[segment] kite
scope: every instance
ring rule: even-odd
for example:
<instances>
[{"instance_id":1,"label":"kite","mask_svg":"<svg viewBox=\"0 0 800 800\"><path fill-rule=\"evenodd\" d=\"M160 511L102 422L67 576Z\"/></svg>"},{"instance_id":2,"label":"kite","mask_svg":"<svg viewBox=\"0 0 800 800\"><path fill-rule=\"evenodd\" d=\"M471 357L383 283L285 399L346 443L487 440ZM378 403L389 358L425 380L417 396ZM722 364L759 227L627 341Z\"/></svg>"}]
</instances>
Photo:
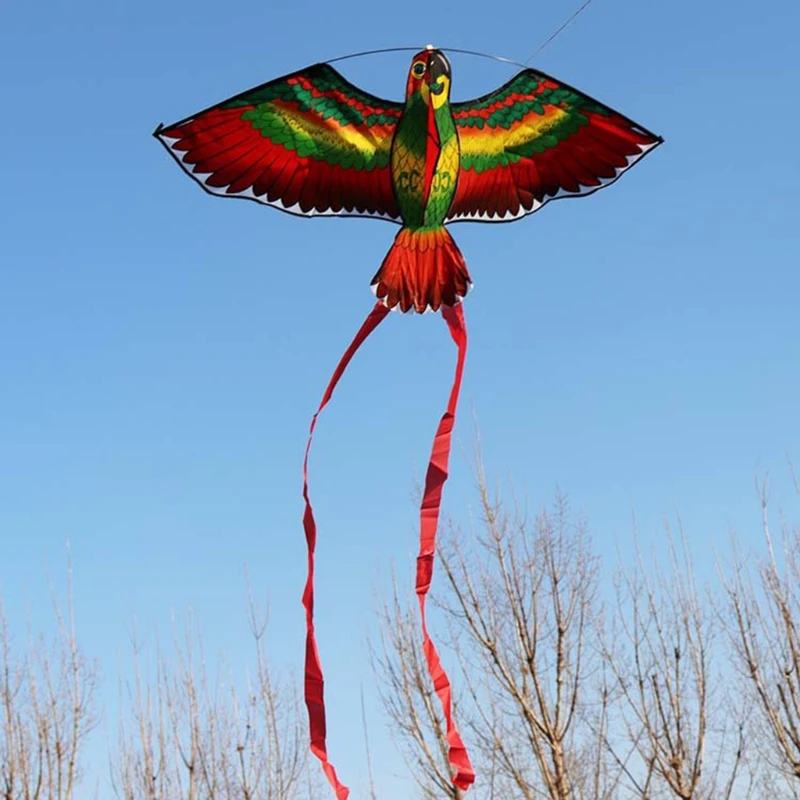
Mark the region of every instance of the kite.
<instances>
[{"instance_id":1,"label":"kite","mask_svg":"<svg viewBox=\"0 0 800 800\"><path fill-rule=\"evenodd\" d=\"M525 67L499 89L470 102L450 102L452 68L444 51L430 46L412 56L403 103L381 99L356 87L328 63L319 63L267 82L170 125L160 125L154 133L185 172L210 194L251 200L297 215L374 217L401 225L393 244L371 283L377 302L338 364L312 420L303 465L304 528L308 549L308 575L302 599L306 614L305 697L309 718L310 744L339 800L350 795L328 759L322 670L314 630L314 559L317 531L308 490L308 459L315 425L354 353L389 312L441 312L457 349L457 365L448 404L436 431L420 509L420 545L416 574L425 659L444 714L454 786L467 791L476 776L452 715L451 686L426 627L425 598L431 583L442 488L447 478L450 446L467 346L466 328L462 302L473 284L466 263L446 226L460 221L507 222L532 214L554 199L586 196L610 184L664 140L607 106L538 70Z\"/></svg>"}]
</instances>

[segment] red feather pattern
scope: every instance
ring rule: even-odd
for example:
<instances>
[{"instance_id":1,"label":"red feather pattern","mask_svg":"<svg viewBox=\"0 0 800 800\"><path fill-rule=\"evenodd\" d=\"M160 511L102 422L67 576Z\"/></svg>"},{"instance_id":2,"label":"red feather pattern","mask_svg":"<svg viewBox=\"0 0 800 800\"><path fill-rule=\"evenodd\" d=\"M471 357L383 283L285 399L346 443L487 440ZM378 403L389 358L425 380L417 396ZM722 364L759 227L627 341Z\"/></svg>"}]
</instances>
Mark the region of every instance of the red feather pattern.
<instances>
[{"instance_id":1,"label":"red feather pattern","mask_svg":"<svg viewBox=\"0 0 800 800\"><path fill-rule=\"evenodd\" d=\"M526 69L489 95L469 102L453 104L453 115L459 137L461 162L455 195L447 216L448 221L476 219L487 221L506 221L534 212L553 198L588 194L615 180L637 160L663 140L607 106L539 71Z\"/></svg>"},{"instance_id":2,"label":"red feather pattern","mask_svg":"<svg viewBox=\"0 0 800 800\"><path fill-rule=\"evenodd\" d=\"M464 168L460 170L456 192L448 216L448 220L465 219L503 220L515 218L537 210L549 200L559 196L575 196L588 193L615 179L658 140L633 128L631 123L616 114L606 116L592 112L584 112L589 122L556 146L504 166L500 165L480 172ZM496 134L505 136L506 130Z\"/></svg>"},{"instance_id":3,"label":"red feather pattern","mask_svg":"<svg viewBox=\"0 0 800 800\"><path fill-rule=\"evenodd\" d=\"M556 89L560 86L555 82L551 80L545 80L540 83L534 92L524 94L516 92L512 92L506 97L483 107L460 108L454 111L453 115L457 124L472 118L478 118L487 119L494 113L503 108L509 108L519 102L527 101L543 92L547 89Z\"/></svg>"},{"instance_id":4,"label":"red feather pattern","mask_svg":"<svg viewBox=\"0 0 800 800\"><path fill-rule=\"evenodd\" d=\"M252 90L253 103L232 101L224 102L189 119L158 130L156 134L180 164L206 190L218 195L244 197L300 214L320 214L377 216L399 221L400 216L392 188L388 155L395 126L403 108L382 100L371 104L370 97L356 89L330 67L313 67L265 85L289 86L299 93L296 100L290 92L261 101L259 94L265 87ZM260 129L249 116L265 107L280 120L278 128ZM312 155L299 155L297 134L314 143ZM365 161L373 153L386 154L379 163ZM325 102L312 106L309 97Z\"/></svg>"},{"instance_id":5,"label":"red feather pattern","mask_svg":"<svg viewBox=\"0 0 800 800\"><path fill-rule=\"evenodd\" d=\"M402 116L402 109L396 106L379 106L372 104L368 105L361 100L351 96L342 91L335 89L320 90L307 76L301 74L288 78L286 83L290 85L298 85L310 92L316 98L324 97L336 100L339 104L348 106L362 114L388 116L398 119Z\"/></svg>"},{"instance_id":6,"label":"red feather pattern","mask_svg":"<svg viewBox=\"0 0 800 800\"><path fill-rule=\"evenodd\" d=\"M282 205L286 209L299 208L301 213L340 213L380 215L396 218L400 215L394 198L388 167L359 171L298 155L295 151L274 144L240 117L247 108L213 110L178 127L162 130L159 135L167 139L176 139L169 145L179 156L182 165L208 189L220 194L250 196L263 202Z\"/></svg>"}]
</instances>

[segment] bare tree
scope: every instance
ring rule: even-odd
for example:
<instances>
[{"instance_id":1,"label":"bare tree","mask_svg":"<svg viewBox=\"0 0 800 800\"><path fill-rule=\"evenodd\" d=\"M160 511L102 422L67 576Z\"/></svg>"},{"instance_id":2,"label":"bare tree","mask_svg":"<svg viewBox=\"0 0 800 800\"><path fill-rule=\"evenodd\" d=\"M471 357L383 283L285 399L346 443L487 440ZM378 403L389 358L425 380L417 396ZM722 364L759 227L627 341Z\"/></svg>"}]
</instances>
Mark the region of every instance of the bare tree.
<instances>
[{"instance_id":1,"label":"bare tree","mask_svg":"<svg viewBox=\"0 0 800 800\"><path fill-rule=\"evenodd\" d=\"M231 679L228 686L209 677L200 637L189 622L181 638L174 638L174 663L159 653L154 682L148 684L143 676L140 643L133 641L137 665L134 685L126 691L123 704L130 708L120 722L119 755L114 772L115 790L125 800L242 800L291 800L318 796L316 780L310 773L299 699L289 686L276 680L265 650L266 616L259 616L251 599L248 617L255 647L255 670L241 691Z\"/></svg>"},{"instance_id":2,"label":"bare tree","mask_svg":"<svg viewBox=\"0 0 800 800\"><path fill-rule=\"evenodd\" d=\"M87 661L77 642L72 599L72 568L69 562L67 614L65 619L51 586L58 633L49 643L44 636L35 637L31 631L24 653L20 655L11 636L1 600L0 603L0 761L0 799L5 800L73 800L82 777L80 757L82 745L95 724L94 701L97 679L97 668Z\"/></svg>"},{"instance_id":3,"label":"bare tree","mask_svg":"<svg viewBox=\"0 0 800 800\"><path fill-rule=\"evenodd\" d=\"M597 653L590 641L599 610L597 600L597 564L583 523L572 524L565 496L557 495L554 513L541 512L532 525L517 509L511 517L490 494L481 468L478 472L482 529L468 541L460 534L451 535L441 556L448 584L442 603L452 623L455 646L462 662L473 711L472 729L479 743L484 762L495 761L498 797L571 799L608 796L614 783L599 740L587 723L592 710L600 706L599 725L605 726L602 690L592 683L599 673Z\"/></svg>"},{"instance_id":4,"label":"bare tree","mask_svg":"<svg viewBox=\"0 0 800 800\"><path fill-rule=\"evenodd\" d=\"M669 558L667 572L655 565L650 576L638 549L634 566L622 569L616 578L616 600L610 634L605 637L604 652L619 695L621 711L619 721L623 733L616 738L638 755L638 762L626 767L629 791L636 797L674 796L682 800L731 799L744 754L745 730L743 711L735 707L713 670L714 620L710 604L701 601L694 580L690 551L681 528L678 545L668 525L666 530ZM717 717L719 725L709 718Z\"/></svg>"},{"instance_id":5,"label":"bare tree","mask_svg":"<svg viewBox=\"0 0 800 800\"><path fill-rule=\"evenodd\" d=\"M444 579L433 601L446 613L452 646L463 668L460 716L468 719L468 729L476 745L479 780L473 792L488 798L595 800L615 797L622 769L609 754L604 733L608 720L609 688L604 685L602 658L593 636L600 608L597 597L597 565L584 525L571 523L567 500L558 494L553 513L541 513L532 524L517 508L510 515L490 493L478 458L477 480L481 512L478 530L465 533L451 528L439 552ZM382 653L375 666L384 706L401 738L406 759L422 777L423 797L459 797L447 770L447 744L418 647L419 633L408 604L400 601L395 583L391 600L383 606L381 617Z\"/></svg>"},{"instance_id":6,"label":"bare tree","mask_svg":"<svg viewBox=\"0 0 800 800\"><path fill-rule=\"evenodd\" d=\"M451 647L461 664L459 714L466 721L479 776L473 793L488 800L599 800L677 798L684 800L740 800L756 797L753 763L747 756L749 705L724 678L730 666L722 660L713 601L697 590L690 553L682 530L677 542L667 528L670 556L666 568L648 572L640 555L632 568L620 569L610 604L601 603L598 560L583 521L574 521L565 496L557 493L554 508L530 521L517 505L504 505L490 493L478 459L477 481L480 514L473 531L450 530L439 551L444 576L434 600L447 619ZM444 727L433 698L420 649L417 616L394 582L380 613L381 649L373 662L383 703L425 798L461 797L451 784Z\"/></svg>"},{"instance_id":7,"label":"bare tree","mask_svg":"<svg viewBox=\"0 0 800 800\"><path fill-rule=\"evenodd\" d=\"M777 553L771 530L768 510L767 481L761 487L762 530L768 554L753 565L752 559L744 559L735 543L733 563L724 578L728 614L724 617L733 657L743 677L743 686L753 703L755 739L759 755L767 769L764 776L771 792L782 792L781 796L800 797L800 529L782 525L780 547Z\"/></svg>"}]
</instances>

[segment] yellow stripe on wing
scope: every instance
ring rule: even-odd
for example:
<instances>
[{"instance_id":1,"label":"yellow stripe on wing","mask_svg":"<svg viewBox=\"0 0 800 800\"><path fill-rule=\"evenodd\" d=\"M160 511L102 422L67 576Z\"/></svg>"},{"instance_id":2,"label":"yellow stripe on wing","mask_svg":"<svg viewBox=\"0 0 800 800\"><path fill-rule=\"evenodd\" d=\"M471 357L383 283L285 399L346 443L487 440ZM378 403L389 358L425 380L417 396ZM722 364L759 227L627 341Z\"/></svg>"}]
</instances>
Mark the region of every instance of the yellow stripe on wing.
<instances>
[{"instance_id":1,"label":"yellow stripe on wing","mask_svg":"<svg viewBox=\"0 0 800 800\"><path fill-rule=\"evenodd\" d=\"M567 116L569 112L554 106L547 106L543 115L532 112L506 129L501 127L490 128L462 127L458 129L462 156L475 157L497 156L508 149L523 145L545 134Z\"/></svg>"},{"instance_id":2,"label":"yellow stripe on wing","mask_svg":"<svg viewBox=\"0 0 800 800\"><path fill-rule=\"evenodd\" d=\"M294 133L304 134L320 144L321 149L343 149L344 142L365 156L372 157L380 153L388 155L395 126L379 125L370 126L349 124L343 125L334 118L324 119L314 112L300 111L291 103L275 99L272 104L280 113L285 125Z\"/></svg>"}]
</instances>

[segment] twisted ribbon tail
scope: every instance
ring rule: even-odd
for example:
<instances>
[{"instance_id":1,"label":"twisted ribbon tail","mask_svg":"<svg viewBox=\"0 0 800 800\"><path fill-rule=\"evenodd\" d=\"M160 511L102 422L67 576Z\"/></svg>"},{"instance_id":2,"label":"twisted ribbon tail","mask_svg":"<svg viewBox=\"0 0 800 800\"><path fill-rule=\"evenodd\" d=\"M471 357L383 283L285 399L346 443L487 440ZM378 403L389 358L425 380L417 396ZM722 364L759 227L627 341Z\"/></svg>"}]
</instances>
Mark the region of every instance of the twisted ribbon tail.
<instances>
[{"instance_id":1,"label":"twisted ribbon tail","mask_svg":"<svg viewBox=\"0 0 800 800\"><path fill-rule=\"evenodd\" d=\"M442 313L458 350L456 370L447 409L438 426L428 467L421 509L420 551L417 561L416 590L419 599L423 636L423 650L430 675L445 714L450 763L455 773L453 784L464 792L476 779L465 747L452 717L452 693L450 681L442 666L436 649L427 630L425 610L426 596L432 580L436 536L443 486L447 478L452 434L467 348L467 338L462 304L452 307L443 307ZM313 616L314 596L314 558L317 532L308 490L308 460L317 418L330 399L337 384L357 350L389 312L385 305L379 301L373 309L340 360L327 387L317 411L312 418L303 466L305 508L303 522L308 548L308 574L302 600L306 613L306 643L304 693L309 719L311 752L320 760L325 775L336 794L337 800L348 800L350 790L340 782L327 754L323 675L315 636Z\"/></svg>"},{"instance_id":2,"label":"twisted ribbon tail","mask_svg":"<svg viewBox=\"0 0 800 800\"><path fill-rule=\"evenodd\" d=\"M330 400L334 390L349 363L361 345L390 311L383 303L379 302L370 313L339 362L326 389L317 411L312 418L303 465L303 495L305 503L303 522L308 550L308 564L307 579L302 598L302 602L306 612L306 625L307 629L305 663L304 696L309 718L310 749L321 762L324 773L336 794L337 800L347 800L350 792L339 780L335 769L328 759L326 744L326 722L324 700L324 679L315 636L313 616L314 602L314 560L317 532L308 490L308 459L318 415Z\"/></svg>"},{"instance_id":3,"label":"twisted ribbon tail","mask_svg":"<svg viewBox=\"0 0 800 800\"><path fill-rule=\"evenodd\" d=\"M452 434L459 395L467 347L466 327L462 303L454 307L443 306L442 313L458 351L456 370L447 408L441 419L434 439L431 457L429 462L420 512L420 549L417 561L416 582L416 591L419 600L423 637L423 649L428 669L445 716L450 763L454 773L453 784L463 791L467 791L476 778L466 749L452 716L452 691L450 682L427 630L425 610L426 596L432 580L435 552L435 544L443 487L447 478Z\"/></svg>"}]
</instances>

